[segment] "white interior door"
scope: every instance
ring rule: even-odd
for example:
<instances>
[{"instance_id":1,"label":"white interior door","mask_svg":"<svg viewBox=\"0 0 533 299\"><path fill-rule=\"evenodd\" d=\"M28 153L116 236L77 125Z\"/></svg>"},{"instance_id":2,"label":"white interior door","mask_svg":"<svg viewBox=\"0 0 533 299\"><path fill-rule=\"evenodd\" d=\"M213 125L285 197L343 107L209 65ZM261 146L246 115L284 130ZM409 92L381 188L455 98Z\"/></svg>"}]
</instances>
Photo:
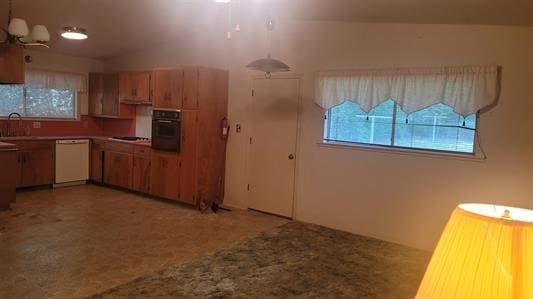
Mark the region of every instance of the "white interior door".
<instances>
[{"instance_id":1,"label":"white interior door","mask_svg":"<svg viewBox=\"0 0 533 299\"><path fill-rule=\"evenodd\" d=\"M253 86L252 109L252 132L250 142L250 148L249 205L251 209L257 210L287 217L292 217L293 211L296 157L297 128L298 124L299 78L266 78L264 79L254 79Z\"/></svg>"}]
</instances>

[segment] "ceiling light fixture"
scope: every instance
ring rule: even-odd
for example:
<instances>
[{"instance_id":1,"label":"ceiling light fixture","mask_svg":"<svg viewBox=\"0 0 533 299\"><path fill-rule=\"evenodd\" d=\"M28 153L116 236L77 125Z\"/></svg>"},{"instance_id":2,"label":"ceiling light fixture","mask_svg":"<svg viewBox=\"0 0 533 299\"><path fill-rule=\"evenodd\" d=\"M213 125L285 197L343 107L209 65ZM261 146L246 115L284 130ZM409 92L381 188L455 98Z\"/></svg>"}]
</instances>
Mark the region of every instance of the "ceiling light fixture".
<instances>
[{"instance_id":1,"label":"ceiling light fixture","mask_svg":"<svg viewBox=\"0 0 533 299\"><path fill-rule=\"evenodd\" d=\"M282 61L276 59L272 59L269 51L267 58L258 59L245 66L249 69L260 71L264 72L266 78L271 78L271 73L280 72L286 72L290 71L290 67ZM266 21L266 28L269 33L270 43L270 49L272 46L272 32L275 27L275 22L272 17L268 17Z\"/></svg>"},{"instance_id":2,"label":"ceiling light fixture","mask_svg":"<svg viewBox=\"0 0 533 299\"><path fill-rule=\"evenodd\" d=\"M67 27L63 27L63 31L61 34L62 37L66 39L77 40L83 40L88 38L88 36L85 29L80 27L69 26Z\"/></svg>"},{"instance_id":3,"label":"ceiling light fixture","mask_svg":"<svg viewBox=\"0 0 533 299\"><path fill-rule=\"evenodd\" d=\"M50 47L46 44L50 41L50 35L47 29L44 25L35 25L31 33L25 20L20 18L12 18L12 0L9 1L8 18L8 24L7 29L0 27L0 29L6 33L6 37L5 40L0 42L1 43L17 44L24 46L42 46L48 48Z\"/></svg>"}]
</instances>

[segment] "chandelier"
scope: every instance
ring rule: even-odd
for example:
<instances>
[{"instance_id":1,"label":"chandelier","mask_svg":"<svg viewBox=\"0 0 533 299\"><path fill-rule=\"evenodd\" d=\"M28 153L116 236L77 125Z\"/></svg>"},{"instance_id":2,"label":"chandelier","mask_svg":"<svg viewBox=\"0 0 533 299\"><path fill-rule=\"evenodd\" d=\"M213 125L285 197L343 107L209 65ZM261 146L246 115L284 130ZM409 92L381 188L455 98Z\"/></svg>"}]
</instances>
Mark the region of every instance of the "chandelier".
<instances>
[{"instance_id":1,"label":"chandelier","mask_svg":"<svg viewBox=\"0 0 533 299\"><path fill-rule=\"evenodd\" d=\"M6 36L5 40L0 42L1 43L17 44L24 46L41 46L49 48L48 42L50 41L50 35L47 29L44 25L35 25L30 33L30 31L27 24L25 20L20 18L12 18L12 0L9 0L8 20L8 24L7 29L0 27L1 30L5 32Z\"/></svg>"}]
</instances>

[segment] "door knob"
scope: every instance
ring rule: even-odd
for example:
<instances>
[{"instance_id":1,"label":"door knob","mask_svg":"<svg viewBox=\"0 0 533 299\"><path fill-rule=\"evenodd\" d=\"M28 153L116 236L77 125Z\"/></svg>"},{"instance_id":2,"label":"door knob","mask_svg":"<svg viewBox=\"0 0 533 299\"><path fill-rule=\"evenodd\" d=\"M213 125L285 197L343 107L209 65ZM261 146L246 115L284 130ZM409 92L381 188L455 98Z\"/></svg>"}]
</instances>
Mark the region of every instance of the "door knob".
<instances>
[{"instance_id":1,"label":"door knob","mask_svg":"<svg viewBox=\"0 0 533 299\"><path fill-rule=\"evenodd\" d=\"M295 158L294 154L289 154L288 158L289 160L293 160Z\"/></svg>"}]
</instances>

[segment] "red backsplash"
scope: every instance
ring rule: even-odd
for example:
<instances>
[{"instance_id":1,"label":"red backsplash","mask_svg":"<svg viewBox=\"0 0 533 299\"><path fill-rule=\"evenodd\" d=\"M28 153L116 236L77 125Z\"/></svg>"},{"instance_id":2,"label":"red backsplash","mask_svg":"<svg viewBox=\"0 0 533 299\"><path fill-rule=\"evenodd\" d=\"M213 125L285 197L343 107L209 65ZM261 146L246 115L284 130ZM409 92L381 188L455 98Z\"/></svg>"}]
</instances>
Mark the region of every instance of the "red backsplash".
<instances>
[{"instance_id":1,"label":"red backsplash","mask_svg":"<svg viewBox=\"0 0 533 299\"><path fill-rule=\"evenodd\" d=\"M23 127L29 126L31 131L32 136L135 136L135 119L113 119L97 118L86 115L81 115L79 121L63 121L33 120L23 121ZM6 120L0 120L0 130L6 125ZM40 128L33 128L33 122L40 122ZM13 120L12 123L16 127L19 121Z\"/></svg>"},{"instance_id":2,"label":"red backsplash","mask_svg":"<svg viewBox=\"0 0 533 299\"><path fill-rule=\"evenodd\" d=\"M102 119L102 134L100 135L107 136L135 136L135 129L136 125L135 118L131 119Z\"/></svg>"}]
</instances>

